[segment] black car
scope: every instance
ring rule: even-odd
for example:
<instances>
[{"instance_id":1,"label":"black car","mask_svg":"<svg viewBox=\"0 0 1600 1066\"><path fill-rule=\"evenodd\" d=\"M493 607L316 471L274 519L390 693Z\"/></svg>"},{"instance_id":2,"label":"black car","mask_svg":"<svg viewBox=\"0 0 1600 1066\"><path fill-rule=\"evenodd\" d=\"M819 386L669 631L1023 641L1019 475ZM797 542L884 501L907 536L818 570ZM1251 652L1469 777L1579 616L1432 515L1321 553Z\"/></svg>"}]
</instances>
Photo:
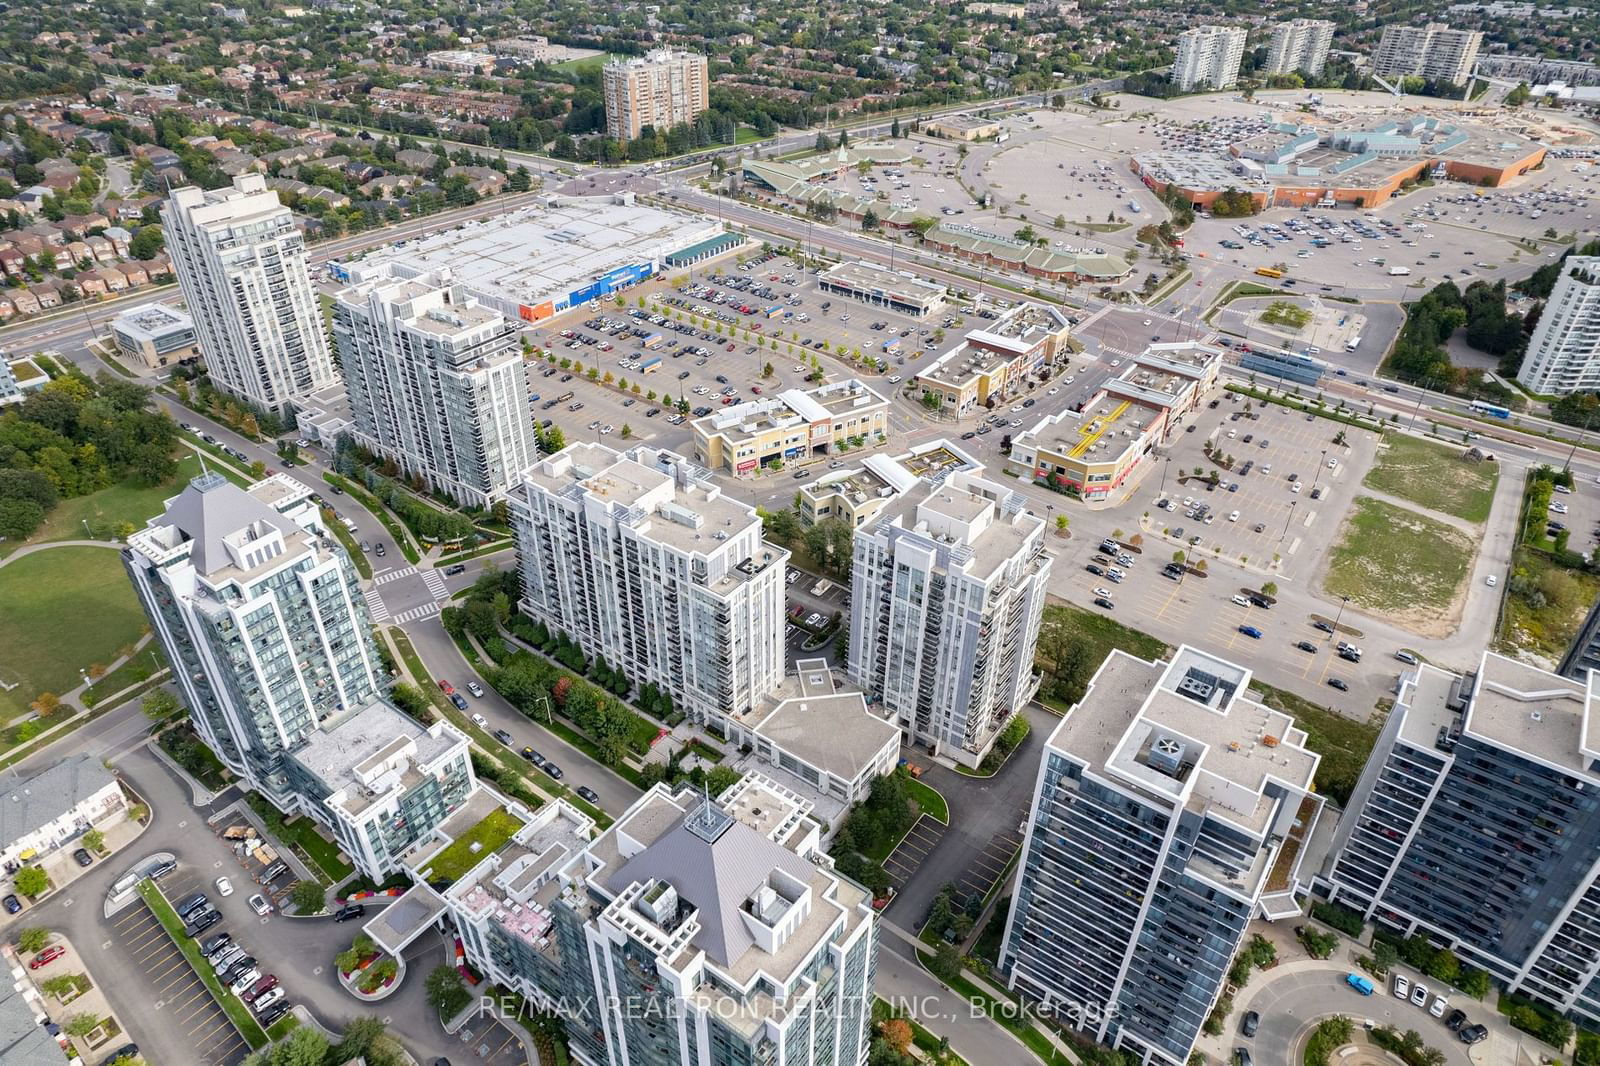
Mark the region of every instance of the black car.
<instances>
[{"instance_id":1,"label":"black car","mask_svg":"<svg viewBox=\"0 0 1600 1066\"><path fill-rule=\"evenodd\" d=\"M1464 1012L1459 1009L1453 1009L1445 1019L1445 1024L1451 1032L1459 1032L1462 1028L1466 1026L1468 1019Z\"/></svg>"},{"instance_id":2,"label":"black car","mask_svg":"<svg viewBox=\"0 0 1600 1066\"><path fill-rule=\"evenodd\" d=\"M509 746L513 744L512 738L508 731L501 729L495 729L492 735L502 744Z\"/></svg>"},{"instance_id":3,"label":"black car","mask_svg":"<svg viewBox=\"0 0 1600 1066\"><path fill-rule=\"evenodd\" d=\"M1487 1039L1489 1032L1488 1028L1482 1024L1478 1023L1460 1029L1457 1033L1459 1039L1465 1044L1472 1045Z\"/></svg>"},{"instance_id":4,"label":"black car","mask_svg":"<svg viewBox=\"0 0 1600 1066\"><path fill-rule=\"evenodd\" d=\"M219 922L222 917L219 911L211 908L206 911L190 919L185 928L186 935L192 938Z\"/></svg>"},{"instance_id":5,"label":"black car","mask_svg":"<svg viewBox=\"0 0 1600 1066\"><path fill-rule=\"evenodd\" d=\"M1104 576L1105 572L1102 568L1093 564L1087 564L1084 569L1089 573L1096 576Z\"/></svg>"},{"instance_id":6,"label":"black car","mask_svg":"<svg viewBox=\"0 0 1600 1066\"><path fill-rule=\"evenodd\" d=\"M132 1042L119 1048L110 1054L104 1061L110 1063L123 1059L127 1059L131 1060L139 1057L140 1052L138 1046Z\"/></svg>"},{"instance_id":7,"label":"black car","mask_svg":"<svg viewBox=\"0 0 1600 1066\"><path fill-rule=\"evenodd\" d=\"M458 693L450 693L449 698L453 705L459 710L464 712L468 710L468 702Z\"/></svg>"},{"instance_id":8,"label":"black car","mask_svg":"<svg viewBox=\"0 0 1600 1066\"><path fill-rule=\"evenodd\" d=\"M1323 632L1331 634L1335 632L1333 625L1326 621L1320 619L1313 622L1313 627Z\"/></svg>"},{"instance_id":9,"label":"black car","mask_svg":"<svg viewBox=\"0 0 1600 1066\"><path fill-rule=\"evenodd\" d=\"M679 373L678 378L680 380L686 380L691 376L689 371L683 371Z\"/></svg>"},{"instance_id":10,"label":"black car","mask_svg":"<svg viewBox=\"0 0 1600 1066\"><path fill-rule=\"evenodd\" d=\"M465 564L457 563L449 566L445 568L444 573L447 576L454 576L465 572L466 568Z\"/></svg>"},{"instance_id":11,"label":"black car","mask_svg":"<svg viewBox=\"0 0 1600 1066\"><path fill-rule=\"evenodd\" d=\"M384 557L386 553L386 548L384 544L380 542L374 547L374 554L378 557Z\"/></svg>"},{"instance_id":12,"label":"black car","mask_svg":"<svg viewBox=\"0 0 1600 1066\"><path fill-rule=\"evenodd\" d=\"M560 766L550 761L546 760L542 765L542 769L552 777L559 780L565 775Z\"/></svg>"},{"instance_id":13,"label":"black car","mask_svg":"<svg viewBox=\"0 0 1600 1066\"><path fill-rule=\"evenodd\" d=\"M1103 597L1096 597L1093 601L1094 605L1109 610L1114 609L1114 603L1110 600Z\"/></svg>"},{"instance_id":14,"label":"black car","mask_svg":"<svg viewBox=\"0 0 1600 1066\"><path fill-rule=\"evenodd\" d=\"M269 1027L290 1010L292 1005L286 1000L281 1000L268 1008L258 1016L257 1020L264 1027Z\"/></svg>"},{"instance_id":15,"label":"black car","mask_svg":"<svg viewBox=\"0 0 1600 1066\"><path fill-rule=\"evenodd\" d=\"M1311 642L1302 640L1296 643L1295 647L1300 650L1309 653L1315 654L1317 650L1316 646Z\"/></svg>"},{"instance_id":16,"label":"black car","mask_svg":"<svg viewBox=\"0 0 1600 1066\"><path fill-rule=\"evenodd\" d=\"M1259 1025L1259 1013L1255 1011L1249 1011L1244 1014L1241 1022L1240 1029L1241 1035L1247 1037L1251 1037L1255 1036Z\"/></svg>"},{"instance_id":17,"label":"black car","mask_svg":"<svg viewBox=\"0 0 1600 1066\"><path fill-rule=\"evenodd\" d=\"M521 752L522 757L534 765L542 767L546 761L543 755L530 747L526 745Z\"/></svg>"},{"instance_id":18,"label":"black car","mask_svg":"<svg viewBox=\"0 0 1600 1066\"><path fill-rule=\"evenodd\" d=\"M587 786L579 786L574 790L578 796L590 804L599 806L600 802L600 798L595 791Z\"/></svg>"},{"instance_id":19,"label":"black car","mask_svg":"<svg viewBox=\"0 0 1600 1066\"><path fill-rule=\"evenodd\" d=\"M223 931L203 941L201 945L202 954L208 957L213 956L232 942L231 932Z\"/></svg>"},{"instance_id":20,"label":"black car","mask_svg":"<svg viewBox=\"0 0 1600 1066\"><path fill-rule=\"evenodd\" d=\"M80 847L74 851L73 856L75 862L81 867L88 867L94 862L93 858L89 852L84 848Z\"/></svg>"},{"instance_id":21,"label":"black car","mask_svg":"<svg viewBox=\"0 0 1600 1066\"><path fill-rule=\"evenodd\" d=\"M364 916L366 909L364 904L356 903L345 905L335 912L333 919L337 924L348 920Z\"/></svg>"},{"instance_id":22,"label":"black car","mask_svg":"<svg viewBox=\"0 0 1600 1066\"><path fill-rule=\"evenodd\" d=\"M1348 691L1348 685L1340 678L1334 677L1327 680L1328 685L1340 691Z\"/></svg>"},{"instance_id":23,"label":"black car","mask_svg":"<svg viewBox=\"0 0 1600 1066\"><path fill-rule=\"evenodd\" d=\"M961 439L966 440L973 439L976 435L976 433L972 431L969 431L961 435Z\"/></svg>"}]
</instances>

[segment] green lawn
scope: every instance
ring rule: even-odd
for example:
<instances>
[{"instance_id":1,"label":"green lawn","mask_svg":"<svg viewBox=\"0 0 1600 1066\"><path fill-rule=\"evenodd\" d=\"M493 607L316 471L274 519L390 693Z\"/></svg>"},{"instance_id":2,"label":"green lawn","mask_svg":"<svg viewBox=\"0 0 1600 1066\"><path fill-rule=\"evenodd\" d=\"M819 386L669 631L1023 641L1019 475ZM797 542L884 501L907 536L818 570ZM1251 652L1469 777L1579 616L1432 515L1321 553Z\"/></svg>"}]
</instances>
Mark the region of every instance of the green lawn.
<instances>
[{"instance_id":1,"label":"green lawn","mask_svg":"<svg viewBox=\"0 0 1600 1066\"><path fill-rule=\"evenodd\" d=\"M1283 325L1298 330L1307 325L1311 320L1311 314L1308 310L1287 301L1273 301L1261 315L1261 320L1266 324Z\"/></svg>"},{"instance_id":2,"label":"green lawn","mask_svg":"<svg viewBox=\"0 0 1600 1066\"><path fill-rule=\"evenodd\" d=\"M1336 599L1344 595L1362 607L1394 615L1406 613L1432 616L1449 607L1467 576L1475 550L1473 539L1458 529L1416 512L1362 495L1355 500L1332 551L1323 590Z\"/></svg>"},{"instance_id":3,"label":"green lawn","mask_svg":"<svg viewBox=\"0 0 1600 1066\"><path fill-rule=\"evenodd\" d=\"M138 639L146 624L117 552L109 548L78 546L54 548L19 558L0 569L0 680L16 686L0 692L0 721L21 715L41 692L63 693L81 684L80 670L97 663L108 664Z\"/></svg>"},{"instance_id":4,"label":"green lawn","mask_svg":"<svg viewBox=\"0 0 1600 1066\"><path fill-rule=\"evenodd\" d=\"M1047 604L1044 610L1035 666L1049 675L1038 701L1059 713L1064 713L1079 699L1091 675L1114 649L1120 649L1147 661L1163 659L1170 649L1165 642L1113 620L1106 615L1063 603ZM1053 658L1056 654L1071 655L1075 661L1068 678L1055 685Z\"/></svg>"},{"instance_id":5,"label":"green lawn","mask_svg":"<svg viewBox=\"0 0 1600 1066\"><path fill-rule=\"evenodd\" d=\"M552 65L551 69L568 73L581 73L586 70L597 69L603 66L612 57L608 54L593 56L566 61Z\"/></svg>"},{"instance_id":6,"label":"green lawn","mask_svg":"<svg viewBox=\"0 0 1600 1066\"><path fill-rule=\"evenodd\" d=\"M1461 458L1463 447L1445 445L1396 433L1385 435L1384 446L1379 447L1378 461L1362 481L1365 486L1415 503L1428 509L1458 517L1474 523L1482 523L1488 519L1498 475L1496 463L1471 463Z\"/></svg>"},{"instance_id":7,"label":"green lawn","mask_svg":"<svg viewBox=\"0 0 1600 1066\"><path fill-rule=\"evenodd\" d=\"M950 824L948 806L943 796L938 791L918 780L911 778L907 775L904 785L906 794L926 813L946 825Z\"/></svg>"},{"instance_id":8,"label":"green lawn","mask_svg":"<svg viewBox=\"0 0 1600 1066\"><path fill-rule=\"evenodd\" d=\"M246 1041L255 1050L268 1044L268 1037L244 1003L225 989L220 983L211 965L206 962L194 940L185 935L183 926L169 902L152 880L144 879L139 882L138 891L152 912L174 942L191 967Z\"/></svg>"},{"instance_id":9,"label":"green lawn","mask_svg":"<svg viewBox=\"0 0 1600 1066\"><path fill-rule=\"evenodd\" d=\"M84 702L89 706L94 706L107 697L146 680L167 667L167 661L158 643L154 639L124 664L98 680L85 691Z\"/></svg>"},{"instance_id":10,"label":"green lawn","mask_svg":"<svg viewBox=\"0 0 1600 1066\"><path fill-rule=\"evenodd\" d=\"M281 815L261 796L251 793L246 800L282 843L292 846L310 861L312 865L321 869L325 877L333 884L339 884L355 872L354 865L340 857L340 848L319 833L315 822L303 815L290 822L284 823Z\"/></svg>"},{"instance_id":11,"label":"green lawn","mask_svg":"<svg viewBox=\"0 0 1600 1066\"><path fill-rule=\"evenodd\" d=\"M128 522L141 529L147 519L161 512L165 500L177 494L188 481L201 473L199 458L190 452L177 462L177 476L161 485L147 488L120 483L81 497L61 500L48 514L43 524L26 543L30 544L71 539L98 539L111 537L119 523ZM8 549L17 545L2 546Z\"/></svg>"},{"instance_id":12,"label":"green lawn","mask_svg":"<svg viewBox=\"0 0 1600 1066\"><path fill-rule=\"evenodd\" d=\"M457 880L480 862L503 846L522 825L522 821L500 807L492 812L431 859L428 864L432 879Z\"/></svg>"},{"instance_id":13,"label":"green lawn","mask_svg":"<svg viewBox=\"0 0 1600 1066\"><path fill-rule=\"evenodd\" d=\"M736 131L736 144L743 144L752 143L766 139L758 132L752 128L744 126L739 126Z\"/></svg>"}]
</instances>

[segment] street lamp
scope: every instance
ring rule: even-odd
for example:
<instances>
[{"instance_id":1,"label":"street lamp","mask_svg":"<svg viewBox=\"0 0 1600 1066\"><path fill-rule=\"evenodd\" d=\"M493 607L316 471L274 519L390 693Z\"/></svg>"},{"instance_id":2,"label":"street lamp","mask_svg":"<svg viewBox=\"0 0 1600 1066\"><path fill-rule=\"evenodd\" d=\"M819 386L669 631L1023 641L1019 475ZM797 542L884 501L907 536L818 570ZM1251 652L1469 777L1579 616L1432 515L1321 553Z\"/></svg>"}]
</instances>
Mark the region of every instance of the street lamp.
<instances>
[{"instance_id":1,"label":"street lamp","mask_svg":"<svg viewBox=\"0 0 1600 1066\"><path fill-rule=\"evenodd\" d=\"M1287 534L1288 529L1295 513L1298 501L1291 501L1290 506L1290 510L1286 518L1284 529L1280 536L1279 545L1280 549L1283 541Z\"/></svg>"},{"instance_id":2,"label":"street lamp","mask_svg":"<svg viewBox=\"0 0 1600 1066\"><path fill-rule=\"evenodd\" d=\"M1326 463L1327 449L1322 449L1321 454L1322 458L1312 483L1312 489L1314 490L1320 477L1320 470L1326 467Z\"/></svg>"},{"instance_id":3,"label":"street lamp","mask_svg":"<svg viewBox=\"0 0 1600 1066\"><path fill-rule=\"evenodd\" d=\"M1159 492L1159 496L1164 498L1164 488L1166 479L1169 471L1172 458L1170 454L1165 458L1162 468L1162 477Z\"/></svg>"},{"instance_id":4,"label":"street lamp","mask_svg":"<svg viewBox=\"0 0 1600 1066\"><path fill-rule=\"evenodd\" d=\"M1334 636L1338 631L1342 617L1342 613L1350 598L1347 594L1341 597L1341 602L1333 627L1334 633L1329 633L1325 643L1331 642Z\"/></svg>"}]
</instances>

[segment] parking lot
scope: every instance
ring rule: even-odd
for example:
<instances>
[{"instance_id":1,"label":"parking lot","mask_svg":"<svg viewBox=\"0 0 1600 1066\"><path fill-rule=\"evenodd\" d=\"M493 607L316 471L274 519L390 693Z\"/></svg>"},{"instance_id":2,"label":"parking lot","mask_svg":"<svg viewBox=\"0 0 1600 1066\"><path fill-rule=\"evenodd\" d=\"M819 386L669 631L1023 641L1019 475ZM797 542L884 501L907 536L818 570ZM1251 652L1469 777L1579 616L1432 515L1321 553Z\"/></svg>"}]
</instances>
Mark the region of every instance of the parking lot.
<instances>
[{"instance_id":1,"label":"parking lot","mask_svg":"<svg viewBox=\"0 0 1600 1066\"><path fill-rule=\"evenodd\" d=\"M1008 831L990 839L987 845L973 858L956 883L956 902L962 906L971 898L984 899L1005 874L1007 866L1022 846L1022 839L1017 833Z\"/></svg>"},{"instance_id":2,"label":"parking lot","mask_svg":"<svg viewBox=\"0 0 1600 1066\"><path fill-rule=\"evenodd\" d=\"M109 921L115 947L131 960L162 1027L186 1048L185 1061L200 1066L227 1066L242 1061L250 1049L153 913L142 901L131 905ZM180 899L191 892L209 887L192 873L181 870L165 878L160 886L170 899Z\"/></svg>"},{"instance_id":3,"label":"parking lot","mask_svg":"<svg viewBox=\"0 0 1600 1066\"><path fill-rule=\"evenodd\" d=\"M923 813L883 864L884 868L889 875L892 886L897 893L916 873L947 831L947 827Z\"/></svg>"},{"instance_id":4,"label":"parking lot","mask_svg":"<svg viewBox=\"0 0 1600 1066\"><path fill-rule=\"evenodd\" d=\"M468 1022L455 1034L463 1049L462 1058L499 1066L521 1066L529 1060L519 1022L514 1019L498 1019L486 1014L482 1014Z\"/></svg>"}]
</instances>

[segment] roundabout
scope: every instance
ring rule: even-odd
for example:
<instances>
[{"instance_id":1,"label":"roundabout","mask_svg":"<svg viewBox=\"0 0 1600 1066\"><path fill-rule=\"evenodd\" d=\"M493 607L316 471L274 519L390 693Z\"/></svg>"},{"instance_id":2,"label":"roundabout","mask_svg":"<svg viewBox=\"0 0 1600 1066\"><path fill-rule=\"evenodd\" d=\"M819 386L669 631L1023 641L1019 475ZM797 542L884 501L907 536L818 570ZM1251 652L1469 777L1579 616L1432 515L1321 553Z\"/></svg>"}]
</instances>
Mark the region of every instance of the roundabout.
<instances>
[{"instance_id":1,"label":"roundabout","mask_svg":"<svg viewBox=\"0 0 1600 1066\"><path fill-rule=\"evenodd\" d=\"M1443 1052L1442 1066L1474 1066L1493 1061L1484 1050L1494 1043L1475 1045L1481 1055L1475 1056L1439 1021L1423 1010L1387 994L1383 985L1371 996L1363 996L1344 984L1344 969L1322 968L1259 975L1260 988L1247 988L1237 999L1236 1012L1257 1011L1261 1019L1255 1037L1245 1038L1238 1033L1237 1014L1226 1037L1230 1057L1234 1048L1247 1048L1254 1062L1267 1066L1301 1066L1305 1048L1318 1022L1337 1015L1350 1018L1354 1036L1329 1055L1329 1062L1342 1066L1404 1066L1401 1059L1371 1044L1365 1031L1385 1025L1401 1033L1416 1029L1426 1044ZM1459 1004L1474 1021L1489 1021L1494 1008L1474 1000Z\"/></svg>"}]
</instances>

